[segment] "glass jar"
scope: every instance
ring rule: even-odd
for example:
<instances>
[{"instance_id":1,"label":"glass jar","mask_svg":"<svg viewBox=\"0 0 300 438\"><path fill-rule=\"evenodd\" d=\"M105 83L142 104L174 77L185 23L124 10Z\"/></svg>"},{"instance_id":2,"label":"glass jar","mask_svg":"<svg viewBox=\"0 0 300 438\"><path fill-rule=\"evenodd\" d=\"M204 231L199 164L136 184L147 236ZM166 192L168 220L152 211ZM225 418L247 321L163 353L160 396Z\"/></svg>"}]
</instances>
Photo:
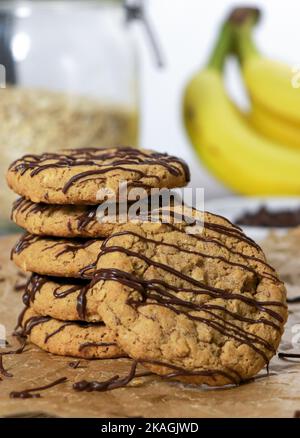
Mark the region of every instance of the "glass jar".
<instances>
[{"instance_id":1,"label":"glass jar","mask_svg":"<svg viewBox=\"0 0 300 438\"><path fill-rule=\"evenodd\" d=\"M0 2L0 77L0 133L1 158L0 163L0 226L2 230L8 226L11 204L16 195L12 194L6 185L4 175L9 164L14 160L27 153L50 152L64 148L91 147L107 147L113 145L138 145L138 77L136 48L127 24L122 2L115 0L11 0Z\"/></svg>"}]
</instances>

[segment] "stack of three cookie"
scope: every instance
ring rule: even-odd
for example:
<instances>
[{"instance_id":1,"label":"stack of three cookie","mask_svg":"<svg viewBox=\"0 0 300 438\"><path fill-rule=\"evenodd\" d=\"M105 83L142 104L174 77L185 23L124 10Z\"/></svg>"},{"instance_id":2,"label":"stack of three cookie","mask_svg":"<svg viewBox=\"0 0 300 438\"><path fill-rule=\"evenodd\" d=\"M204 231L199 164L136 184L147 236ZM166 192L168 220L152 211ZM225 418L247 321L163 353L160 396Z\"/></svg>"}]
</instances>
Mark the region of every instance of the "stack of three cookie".
<instances>
[{"instance_id":1,"label":"stack of three cookie","mask_svg":"<svg viewBox=\"0 0 300 438\"><path fill-rule=\"evenodd\" d=\"M148 193L151 188L184 186L189 180L188 168L180 159L159 153L128 148L102 150L90 149L64 151L60 154L44 154L40 156L25 156L11 165L7 175L8 185L21 196L13 205L12 220L28 232L20 238L12 251L12 258L23 271L32 273L22 300L26 306L19 319L19 328L34 344L51 353L82 358L113 358L126 355L117 344L113 331L104 325L98 311L99 299L90 289L90 285L104 239L116 232L126 228L126 224L120 224L118 220L101 222L97 218L98 189L117 194L120 182L126 181L129 187L144 188Z\"/></svg>"}]
</instances>

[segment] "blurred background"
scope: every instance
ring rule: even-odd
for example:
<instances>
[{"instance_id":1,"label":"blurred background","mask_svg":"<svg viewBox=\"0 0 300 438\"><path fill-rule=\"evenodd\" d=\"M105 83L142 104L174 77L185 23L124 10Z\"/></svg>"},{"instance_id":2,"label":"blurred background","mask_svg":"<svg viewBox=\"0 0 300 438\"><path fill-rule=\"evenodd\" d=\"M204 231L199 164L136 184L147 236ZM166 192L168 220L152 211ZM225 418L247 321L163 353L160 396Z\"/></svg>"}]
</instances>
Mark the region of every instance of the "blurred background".
<instances>
[{"instance_id":1,"label":"blurred background","mask_svg":"<svg viewBox=\"0 0 300 438\"><path fill-rule=\"evenodd\" d=\"M204 65L210 55L220 24L232 8L239 5L253 5L262 9L263 13L263 25L257 27L256 34L256 39L261 49L272 58L281 60L293 66L300 65L299 45L300 41L298 26L300 14L300 3L292 0L249 0L245 2L240 2L229 0L212 0L205 2L194 0L147 0L149 15L154 23L166 57L166 66L161 71L155 68L143 40L142 35L138 35L142 58L142 106L143 110L142 129L142 144L146 147L154 147L162 150L166 149L180 155L187 160L192 170L192 186L205 187L206 200L231 193L200 164L183 128L181 108L183 89L193 73ZM245 92L238 70L236 61L232 60L226 71L227 86L231 93L241 105L246 105Z\"/></svg>"},{"instance_id":2,"label":"blurred background","mask_svg":"<svg viewBox=\"0 0 300 438\"><path fill-rule=\"evenodd\" d=\"M228 173L238 175L232 183L223 174L227 169L225 161L223 168L214 171L215 162L211 163L202 156L201 147L206 140L187 134L182 113L200 108L203 100L200 91L198 101L190 95L188 104L183 105L183 97L194 74L202 71L210 57L225 19L234 7L244 5L233 0L211 0L207 3L196 0L86 0L28 0L10 1L0 0L0 63L6 66L6 87L0 77L0 145L2 157L0 164L0 228L7 229L10 206L14 196L8 192L3 176L9 163L23 154L57 150L63 147L80 147L121 144L130 144L181 156L191 167L191 186L205 188L205 199L212 208L218 210L218 205L212 203L214 199L225 199L232 194L261 195L299 195L300 185L289 176L300 173L300 120L290 120L284 128L299 137L299 151L288 147L285 154L275 146L274 153L270 150L270 169L276 169L263 181L257 169L256 186L250 189L251 178L242 182L243 169L228 166ZM298 27L300 12L300 4L293 0L248 0L246 5L260 8L263 16L253 32L259 50L270 58L286 62L286 101L290 100L296 115L298 101L300 106L300 90L291 94L289 79L293 68L300 66ZM232 99L244 110L249 110L249 100L237 56L226 62L224 73L224 86ZM244 127L241 136L249 146L247 153L251 152L251 145L266 146L266 152L273 147L262 142L265 138L258 138L256 129L250 132ZM217 105L215 113L211 106L210 131L218 132L220 122L226 120L226 108L220 116ZM288 183L281 188L276 167L282 160ZM262 173L268 161L267 155L250 164L259 163ZM281 72L273 80L273 91L280 77ZM224 143L232 144L225 131ZM199 114L200 123L207 113L203 108L203 114ZM282 94L278 94L275 99L280 103ZM237 149L237 154L243 155L243 149Z\"/></svg>"}]
</instances>

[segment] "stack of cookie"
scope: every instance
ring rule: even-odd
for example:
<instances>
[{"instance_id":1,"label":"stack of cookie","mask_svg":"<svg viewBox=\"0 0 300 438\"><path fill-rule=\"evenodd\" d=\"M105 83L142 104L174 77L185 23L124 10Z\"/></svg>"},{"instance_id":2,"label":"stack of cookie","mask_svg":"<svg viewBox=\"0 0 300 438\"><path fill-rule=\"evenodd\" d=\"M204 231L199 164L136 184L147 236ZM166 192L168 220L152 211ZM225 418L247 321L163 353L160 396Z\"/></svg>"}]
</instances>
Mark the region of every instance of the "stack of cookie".
<instances>
[{"instance_id":1,"label":"stack of cookie","mask_svg":"<svg viewBox=\"0 0 300 438\"><path fill-rule=\"evenodd\" d=\"M126 148L101 151L95 149L24 157L11 165L7 177L10 187L23 197L14 206L12 217L15 222L29 231L18 242L12 252L12 258L20 268L33 273L24 296L26 308L19 322L24 334L35 344L53 353L87 358L129 356L155 373L184 381L212 385L236 384L253 376L268 363L278 347L287 315L285 288L273 268L269 266L260 247L239 228L220 216L190 209L190 217L178 218L177 206L158 207L157 220L144 220L126 223L98 222L96 212L98 188L116 192L120 181L127 181L129 187L142 188L148 193L153 188L185 186L189 178L188 169L180 159L163 154ZM87 381L79 387L90 389Z\"/></svg>"},{"instance_id":2,"label":"stack of cookie","mask_svg":"<svg viewBox=\"0 0 300 438\"><path fill-rule=\"evenodd\" d=\"M15 202L12 213L12 220L27 231L17 243L12 252L12 258L23 271L32 273L23 298L26 307L19 321L19 325L32 342L47 351L57 354L88 358L111 358L125 355L117 344L113 332L105 326L98 312L98 303L88 291L95 264L105 237L109 236L115 228L120 226L116 219L110 223L97 221L97 204L99 204L99 190L118 196L119 183L126 181L129 187L143 189L148 193L153 188L184 186L188 182L189 176L188 169L184 162L168 155L128 148L116 149L90 149L65 151L60 154L46 154L39 156L25 156L11 165L7 177L9 186L22 197Z\"/></svg>"}]
</instances>

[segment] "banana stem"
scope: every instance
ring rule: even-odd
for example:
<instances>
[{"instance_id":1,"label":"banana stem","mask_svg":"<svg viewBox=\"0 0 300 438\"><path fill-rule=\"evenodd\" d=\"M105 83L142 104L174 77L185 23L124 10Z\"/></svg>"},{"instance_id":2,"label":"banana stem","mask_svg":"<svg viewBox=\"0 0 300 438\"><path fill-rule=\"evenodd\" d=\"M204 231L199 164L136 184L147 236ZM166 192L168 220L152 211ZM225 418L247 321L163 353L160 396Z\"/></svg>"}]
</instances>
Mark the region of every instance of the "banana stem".
<instances>
[{"instance_id":1,"label":"banana stem","mask_svg":"<svg viewBox=\"0 0 300 438\"><path fill-rule=\"evenodd\" d=\"M223 26L215 44L214 48L207 64L207 67L215 69L219 71L223 70L226 58L228 54L232 51L233 33L230 24L226 22Z\"/></svg>"},{"instance_id":2,"label":"banana stem","mask_svg":"<svg viewBox=\"0 0 300 438\"><path fill-rule=\"evenodd\" d=\"M254 56L259 56L259 52L253 40L252 32L254 27L259 20L260 16L260 11L255 8L237 8L232 11L227 21L228 25L229 25L234 36L234 49L239 58L240 62L243 63L245 59Z\"/></svg>"}]
</instances>

